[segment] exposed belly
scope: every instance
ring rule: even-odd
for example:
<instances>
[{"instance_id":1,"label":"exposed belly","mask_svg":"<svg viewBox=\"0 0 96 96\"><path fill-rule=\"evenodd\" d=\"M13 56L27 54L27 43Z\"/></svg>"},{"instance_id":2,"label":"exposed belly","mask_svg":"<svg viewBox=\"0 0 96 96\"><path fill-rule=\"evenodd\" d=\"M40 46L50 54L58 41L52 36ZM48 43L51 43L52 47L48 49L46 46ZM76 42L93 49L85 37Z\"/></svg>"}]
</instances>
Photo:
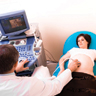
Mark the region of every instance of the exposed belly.
<instances>
[{"instance_id":1,"label":"exposed belly","mask_svg":"<svg viewBox=\"0 0 96 96\"><path fill-rule=\"evenodd\" d=\"M93 75L94 75L93 70L93 63L90 57L86 55L82 54L78 54L74 56L73 55L72 59L79 59L77 60L81 62L81 66L79 67L78 68L75 72L82 72L87 73ZM69 65L72 61L73 60L69 60Z\"/></svg>"}]
</instances>

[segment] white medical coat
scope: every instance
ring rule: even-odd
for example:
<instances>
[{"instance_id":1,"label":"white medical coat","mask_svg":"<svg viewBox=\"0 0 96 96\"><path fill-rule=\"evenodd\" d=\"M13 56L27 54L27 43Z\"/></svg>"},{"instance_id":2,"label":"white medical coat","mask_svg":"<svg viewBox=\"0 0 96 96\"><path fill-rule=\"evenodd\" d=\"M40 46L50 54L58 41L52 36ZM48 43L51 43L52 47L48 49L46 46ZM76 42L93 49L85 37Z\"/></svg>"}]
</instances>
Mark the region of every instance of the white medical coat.
<instances>
[{"instance_id":1,"label":"white medical coat","mask_svg":"<svg viewBox=\"0 0 96 96\"><path fill-rule=\"evenodd\" d=\"M18 77L14 75L16 74L10 75L0 76L0 96L53 96L61 92L62 88L72 79L71 75L71 71L68 69L66 69L63 73L53 80L43 79L39 79L35 77Z\"/></svg>"}]
</instances>

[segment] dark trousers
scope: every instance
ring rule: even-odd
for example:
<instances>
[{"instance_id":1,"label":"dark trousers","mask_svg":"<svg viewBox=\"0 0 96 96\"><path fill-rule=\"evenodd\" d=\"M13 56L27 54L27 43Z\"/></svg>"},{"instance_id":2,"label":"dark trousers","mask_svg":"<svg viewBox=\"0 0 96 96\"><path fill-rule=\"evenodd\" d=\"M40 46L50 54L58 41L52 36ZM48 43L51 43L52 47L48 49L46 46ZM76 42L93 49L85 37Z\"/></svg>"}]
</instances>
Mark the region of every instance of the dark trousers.
<instances>
[{"instance_id":1,"label":"dark trousers","mask_svg":"<svg viewBox=\"0 0 96 96\"><path fill-rule=\"evenodd\" d=\"M96 96L96 80L94 76L84 73L77 72L73 72L72 75L73 79L64 87L60 94L56 95L57 96Z\"/></svg>"}]
</instances>

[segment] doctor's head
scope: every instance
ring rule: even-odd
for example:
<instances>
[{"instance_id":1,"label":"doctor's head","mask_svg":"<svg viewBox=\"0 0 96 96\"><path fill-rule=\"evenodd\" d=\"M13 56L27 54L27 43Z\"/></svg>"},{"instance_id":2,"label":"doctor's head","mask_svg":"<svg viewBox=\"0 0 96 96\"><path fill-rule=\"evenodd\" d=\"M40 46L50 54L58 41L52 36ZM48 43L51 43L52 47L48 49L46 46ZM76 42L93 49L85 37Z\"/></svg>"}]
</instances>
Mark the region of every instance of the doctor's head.
<instances>
[{"instance_id":1,"label":"doctor's head","mask_svg":"<svg viewBox=\"0 0 96 96\"><path fill-rule=\"evenodd\" d=\"M76 39L76 44L77 44L79 48L88 49L90 45L91 41L91 36L87 34L79 34Z\"/></svg>"},{"instance_id":2,"label":"doctor's head","mask_svg":"<svg viewBox=\"0 0 96 96\"><path fill-rule=\"evenodd\" d=\"M5 45L0 45L0 74L4 74L9 72L11 69L16 67L15 64L16 66L16 62L18 62L19 53L18 52L14 46L9 44L3 44Z\"/></svg>"}]
</instances>

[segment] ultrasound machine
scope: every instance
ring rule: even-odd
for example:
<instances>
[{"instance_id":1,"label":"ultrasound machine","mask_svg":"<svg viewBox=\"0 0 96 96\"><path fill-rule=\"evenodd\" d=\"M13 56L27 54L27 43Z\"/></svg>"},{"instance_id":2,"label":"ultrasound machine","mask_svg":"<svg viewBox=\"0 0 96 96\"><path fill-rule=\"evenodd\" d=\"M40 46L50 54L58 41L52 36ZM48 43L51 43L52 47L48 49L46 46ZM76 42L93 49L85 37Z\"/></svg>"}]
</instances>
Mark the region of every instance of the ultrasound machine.
<instances>
[{"instance_id":1,"label":"ultrasound machine","mask_svg":"<svg viewBox=\"0 0 96 96\"><path fill-rule=\"evenodd\" d=\"M0 17L0 32L1 30L0 39L0 45L5 44L12 44L16 48L19 53L20 56L19 57L18 63L27 58L29 62L24 65L25 67L28 66L29 68L30 69L17 73L17 76L31 76L31 75L33 72L35 68L36 67L42 65L46 66L46 60L43 46L42 41L40 36L37 36L37 38L34 31L34 33L30 35L26 34L26 31L30 30L30 26L29 26L26 14L24 10L19 10L21 11L10 12L5 14L1 14Z\"/></svg>"}]
</instances>

